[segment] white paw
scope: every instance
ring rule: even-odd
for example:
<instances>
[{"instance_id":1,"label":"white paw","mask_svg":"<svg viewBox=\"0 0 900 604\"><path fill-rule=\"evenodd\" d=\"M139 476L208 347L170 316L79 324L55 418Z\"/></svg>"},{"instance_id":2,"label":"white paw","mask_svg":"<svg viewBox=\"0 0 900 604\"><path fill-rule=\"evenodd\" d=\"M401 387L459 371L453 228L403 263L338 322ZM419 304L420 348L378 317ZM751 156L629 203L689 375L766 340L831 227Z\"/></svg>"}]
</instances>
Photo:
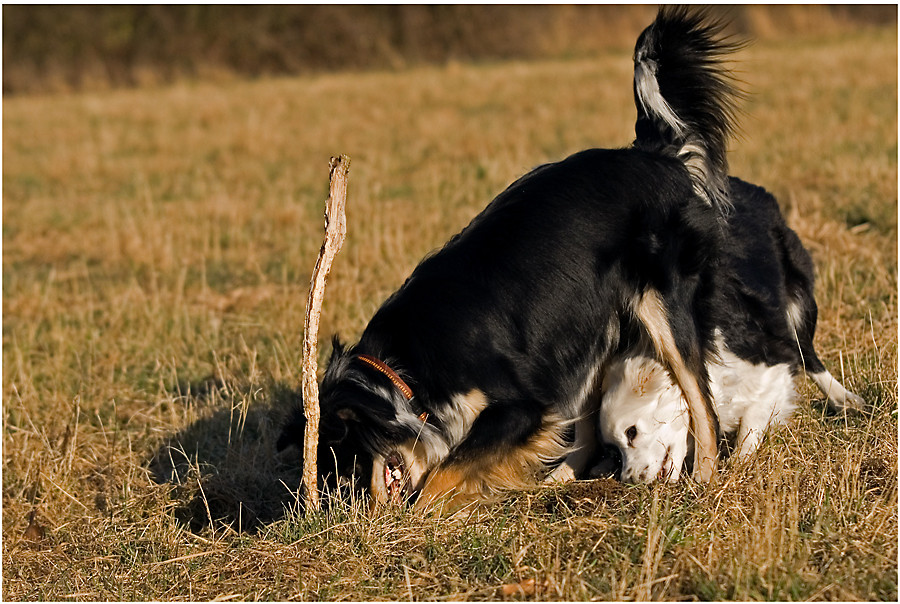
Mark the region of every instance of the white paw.
<instances>
[{"instance_id":1,"label":"white paw","mask_svg":"<svg viewBox=\"0 0 900 604\"><path fill-rule=\"evenodd\" d=\"M850 391L844 390L840 396L836 396L828 400L829 405L835 412L850 411L862 411L866 406L865 400L861 397Z\"/></svg>"},{"instance_id":2,"label":"white paw","mask_svg":"<svg viewBox=\"0 0 900 604\"><path fill-rule=\"evenodd\" d=\"M575 481L576 479L574 470L565 462L555 468L545 479L544 483L566 483Z\"/></svg>"}]
</instances>

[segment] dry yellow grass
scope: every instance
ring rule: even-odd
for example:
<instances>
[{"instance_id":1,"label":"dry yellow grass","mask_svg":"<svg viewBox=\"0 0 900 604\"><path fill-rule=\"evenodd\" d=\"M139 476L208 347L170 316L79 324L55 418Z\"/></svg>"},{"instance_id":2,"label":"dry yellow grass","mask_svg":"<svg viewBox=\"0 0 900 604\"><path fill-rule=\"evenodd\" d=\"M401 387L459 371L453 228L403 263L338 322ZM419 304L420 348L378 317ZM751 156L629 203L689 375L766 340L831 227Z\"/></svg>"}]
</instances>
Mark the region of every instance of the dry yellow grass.
<instances>
[{"instance_id":1,"label":"dry yellow grass","mask_svg":"<svg viewBox=\"0 0 900 604\"><path fill-rule=\"evenodd\" d=\"M742 76L752 92L742 140L735 141L731 172L773 191L817 262L821 355L834 373L873 405L864 417L829 417L808 384L797 422L769 437L757 457L744 466L726 465L716 486L627 487L603 481L517 495L503 504L447 524L389 511L371 520L359 504L333 503L323 515L303 519L292 507L300 467L271 455L280 412L296 395L307 279L320 243L328 160L336 152L351 155L347 242L333 269L322 324L322 362L333 330L351 339L424 254L453 234L511 180L539 163L591 146L626 146L632 135L631 61L623 51L599 59L424 68L398 73L345 74L220 85L201 84L110 93L6 99L3 123L3 599L498 599L501 586L534 580L534 599L897 599L897 40L895 27L877 31L756 44L740 56Z\"/></svg>"}]
</instances>

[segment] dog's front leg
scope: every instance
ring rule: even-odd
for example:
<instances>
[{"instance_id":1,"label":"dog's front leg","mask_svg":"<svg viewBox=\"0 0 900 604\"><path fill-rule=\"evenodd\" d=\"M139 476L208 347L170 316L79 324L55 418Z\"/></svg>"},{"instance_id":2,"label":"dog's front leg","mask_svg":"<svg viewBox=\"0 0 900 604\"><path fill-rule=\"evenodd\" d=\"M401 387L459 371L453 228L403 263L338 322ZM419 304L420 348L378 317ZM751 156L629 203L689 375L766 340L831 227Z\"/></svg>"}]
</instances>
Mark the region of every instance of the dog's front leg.
<instances>
[{"instance_id":1,"label":"dog's front leg","mask_svg":"<svg viewBox=\"0 0 900 604\"><path fill-rule=\"evenodd\" d=\"M560 457L565 450L564 434L565 422L555 415L546 413L542 405L534 401L524 402L504 402L491 404L475 419L469 432L439 467L432 471L418 497L415 507L420 510L452 511L473 502L490 500L504 491L532 486L538 483L542 472L550 460Z\"/></svg>"},{"instance_id":2,"label":"dog's front leg","mask_svg":"<svg viewBox=\"0 0 900 604\"><path fill-rule=\"evenodd\" d=\"M660 358L682 391L688 404L691 434L694 438L694 456L693 477L700 482L711 482L717 467L717 455L718 418L713 406L706 382L706 376L695 327L691 318L684 312L674 319L681 323L681 347L672 328L672 312L688 304L667 306L658 291L648 290L643 294L635 308L635 313L646 329ZM682 350L692 351L689 357L683 354Z\"/></svg>"}]
</instances>

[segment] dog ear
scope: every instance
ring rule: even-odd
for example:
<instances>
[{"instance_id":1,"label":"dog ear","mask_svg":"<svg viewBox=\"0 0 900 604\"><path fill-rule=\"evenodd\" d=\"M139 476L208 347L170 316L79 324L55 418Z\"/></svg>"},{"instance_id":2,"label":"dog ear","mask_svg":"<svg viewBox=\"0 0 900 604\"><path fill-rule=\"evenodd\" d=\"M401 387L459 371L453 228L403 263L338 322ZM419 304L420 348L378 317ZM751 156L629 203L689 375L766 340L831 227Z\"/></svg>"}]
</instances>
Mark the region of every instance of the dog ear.
<instances>
[{"instance_id":1,"label":"dog ear","mask_svg":"<svg viewBox=\"0 0 900 604\"><path fill-rule=\"evenodd\" d=\"M324 418L320 425L320 445L334 446L342 442L349 435L351 423L359 423L359 418L352 409L343 408L338 410L332 420ZM276 444L276 450L280 452L293 445L302 449L303 445L306 423L306 419L301 409L295 409L288 422L284 426Z\"/></svg>"},{"instance_id":2,"label":"dog ear","mask_svg":"<svg viewBox=\"0 0 900 604\"><path fill-rule=\"evenodd\" d=\"M338 334L333 334L332 339L332 352L329 363L334 362L338 358L344 355L346 347L341 341Z\"/></svg>"}]
</instances>

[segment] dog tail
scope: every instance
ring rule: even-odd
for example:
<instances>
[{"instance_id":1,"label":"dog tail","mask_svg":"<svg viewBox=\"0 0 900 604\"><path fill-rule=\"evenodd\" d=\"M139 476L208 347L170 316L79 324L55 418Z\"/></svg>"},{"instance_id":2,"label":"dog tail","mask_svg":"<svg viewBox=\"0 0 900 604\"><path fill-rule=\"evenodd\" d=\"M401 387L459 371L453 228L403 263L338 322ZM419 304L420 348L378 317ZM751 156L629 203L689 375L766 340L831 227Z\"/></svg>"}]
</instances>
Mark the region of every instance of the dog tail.
<instances>
[{"instance_id":1,"label":"dog tail","mask_svg":"<svg viewBox=\"0 0 900 604\"><path fill-rule=\"evenodd\" d=\"M639 36L634 53L634 92L637 111L635 147L676 157L683 162L689 171L695 193L725 216L730 210L728 183L727 144L736 128L737 103L744 95L733 76L723 64L726 56L746 45L723 35L724 23L710 18L706 12L679 7L662 7L654 22Z\"/></svg>"}]
</instances>

